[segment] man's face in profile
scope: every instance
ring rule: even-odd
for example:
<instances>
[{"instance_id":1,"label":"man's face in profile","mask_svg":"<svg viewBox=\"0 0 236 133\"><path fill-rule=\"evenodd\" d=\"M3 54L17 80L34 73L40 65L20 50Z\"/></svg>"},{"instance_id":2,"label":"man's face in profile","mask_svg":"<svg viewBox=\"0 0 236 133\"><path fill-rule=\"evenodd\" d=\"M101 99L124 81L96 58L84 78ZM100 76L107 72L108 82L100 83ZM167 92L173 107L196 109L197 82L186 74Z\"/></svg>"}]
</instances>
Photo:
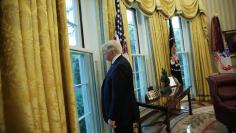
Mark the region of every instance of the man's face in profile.
<instances>
[{"instance_id":1,"label":"man's face in profile","mask_svg":"<svg viewBox=\"0 0 236 133\"><path fill-rule=\"evenodd\" d=\"M113 58L112 53L112 51L110 51L104 50L103 52L104 56L105 54L106 60L111 61L112 61L112 56Z\"/></svg>"}]
</instances>

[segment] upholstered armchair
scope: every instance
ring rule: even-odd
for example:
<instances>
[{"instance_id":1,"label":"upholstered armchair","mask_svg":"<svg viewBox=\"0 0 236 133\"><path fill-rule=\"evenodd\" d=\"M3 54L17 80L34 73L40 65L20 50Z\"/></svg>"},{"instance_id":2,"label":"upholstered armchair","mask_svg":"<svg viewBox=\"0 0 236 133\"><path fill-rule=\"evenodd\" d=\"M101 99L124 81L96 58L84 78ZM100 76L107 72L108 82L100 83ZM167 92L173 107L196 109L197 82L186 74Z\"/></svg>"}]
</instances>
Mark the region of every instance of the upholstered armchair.
<instances>
[{"instance_id":1,"label":"upholstered armchair","mask_svg":"<svg viewBox=\"0 0 236 133\"><path fill-rule=\"evenodd\" d=\"M215 112L216 119L225 125L226 125L229 130L229 132L234 131L236 131L236 75L235 73L233 74L221 74L210 76L207 79L209 85L210 91L211 96Z\"/></svg>"}]
</instances>

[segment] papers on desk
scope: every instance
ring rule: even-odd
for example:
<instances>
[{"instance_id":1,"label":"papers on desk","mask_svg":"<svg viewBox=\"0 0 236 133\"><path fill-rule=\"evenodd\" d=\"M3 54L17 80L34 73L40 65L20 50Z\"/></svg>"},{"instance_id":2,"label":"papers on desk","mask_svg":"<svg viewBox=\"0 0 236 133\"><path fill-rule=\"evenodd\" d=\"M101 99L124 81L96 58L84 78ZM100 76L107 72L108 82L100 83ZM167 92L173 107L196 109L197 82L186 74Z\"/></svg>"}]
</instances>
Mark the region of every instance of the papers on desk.
<instances>
[{"instance_id":1,"label":"papers on desk","mask_svg":"<svg viewBox=\"0 0 236 133\"><path fill-rule=\"evenodd\" d=\"M151 91L147 91L146 95L148 99L149 100L153 100L157 98L158 96L158 91L156 90L149 90Z\"/></svg>"}]
</instances>

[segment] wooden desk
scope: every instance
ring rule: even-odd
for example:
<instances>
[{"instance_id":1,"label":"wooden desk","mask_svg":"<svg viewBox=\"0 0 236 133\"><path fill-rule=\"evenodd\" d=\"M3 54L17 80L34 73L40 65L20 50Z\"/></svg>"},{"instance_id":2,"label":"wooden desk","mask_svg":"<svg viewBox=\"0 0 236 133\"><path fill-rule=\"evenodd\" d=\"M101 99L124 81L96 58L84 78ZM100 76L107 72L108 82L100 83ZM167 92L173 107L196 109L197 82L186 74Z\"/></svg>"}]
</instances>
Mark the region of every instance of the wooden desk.
<instances>
[{"instance_id":1,"label":"wooden desk","mask_svg":"<svg viewBox=\"0 0 236 133\"><path fill-rule=\"evenodd\" d=\"M191 86L189 87L183 91L178 92L176 95L169 99L168 99L166 105L160 104L160 97L154 100L150 101L142 102L138 102L138 105L144 107L153 109L161 111L163 111L165 115L165 119L162 123L166 124L166 129L167 133L170 133L170 120L173 110L177 109L176 108L176 105L186 96L188 96L189 111L189 115L192 115L191 98L190 94L190 90Z\"/></svg>"}]
</instances>

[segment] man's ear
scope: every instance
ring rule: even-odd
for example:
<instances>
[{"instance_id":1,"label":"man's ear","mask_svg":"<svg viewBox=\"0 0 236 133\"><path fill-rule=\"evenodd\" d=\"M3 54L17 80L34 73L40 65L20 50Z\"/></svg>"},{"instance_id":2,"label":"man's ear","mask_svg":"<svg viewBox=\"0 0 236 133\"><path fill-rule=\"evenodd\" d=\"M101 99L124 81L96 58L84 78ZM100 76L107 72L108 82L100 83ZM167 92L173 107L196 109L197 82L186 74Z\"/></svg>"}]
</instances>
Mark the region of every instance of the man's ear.
<instances>
[{"instance_id":1,"label":"man's ear","mask_svg":"<svg viewBox=\"0 0 236 133\"><path fill-rule=\"evenodd\" d=\"M117 53L113 50L111 51L113 56L117 55L115 54Z\"/></svg>"}]
</instances>

